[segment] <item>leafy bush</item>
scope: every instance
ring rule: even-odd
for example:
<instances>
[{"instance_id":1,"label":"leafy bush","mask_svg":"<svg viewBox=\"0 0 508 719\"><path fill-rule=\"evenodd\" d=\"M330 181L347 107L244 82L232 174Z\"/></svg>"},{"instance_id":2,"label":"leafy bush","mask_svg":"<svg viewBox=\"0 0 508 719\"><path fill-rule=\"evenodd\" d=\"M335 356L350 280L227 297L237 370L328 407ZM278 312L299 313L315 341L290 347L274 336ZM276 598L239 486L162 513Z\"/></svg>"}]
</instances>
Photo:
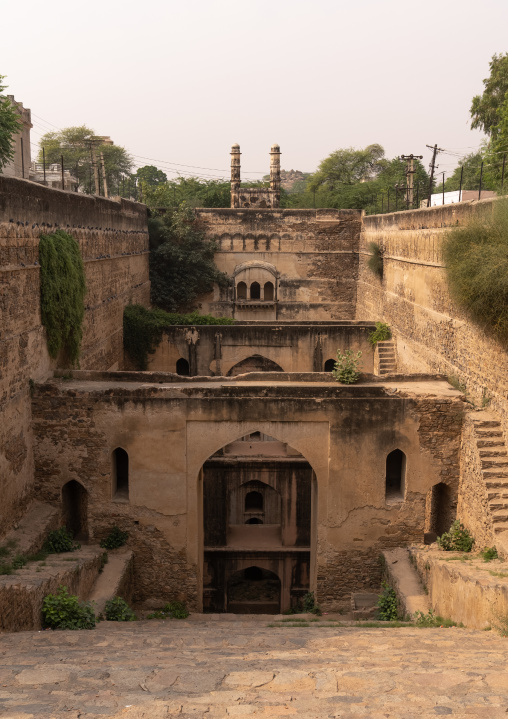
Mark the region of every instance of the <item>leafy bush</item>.
<instances>
[{"instance_id":1,"label":"leafy bush","mask_svg":"<svg viewBox=\"0 0 508 719\"><path fill-rule=\"evenodd\" d=\"M474 544L474 540L467 529L457 520L455 520L450 528L450 530L436 539L439 547L446 551L457 551L470 552Z\"/></svg>"},{"instance_id":2,"label":"leafy bush","mask_svg":"<svg viewBox=\"0 0 508 719\"><path fill-rule=\"evenodd\" d=\"M379 245L374 242L370 242L368 247L370 254L367 264L368 268L377 276L382 280L383 274L383 256L382 251Z\"/></svg>"},{"instance_id":3,"label":"leafy bush","mask_svg":"<svg viewBox=\"0 0 508 719\"><path fill-rule=\"evenodd\" d=\"M469 313L470 317L483 328L489 330L502 341L508 339L508 200L499 200L493 204L491 218L474 217L467 225L455 228L446 233L443 245L443 254L446 267L449 290L454 300Z\"/></svg>"},{"instance_id":4,"label":"leafy bush","mask_svg":"<svg viewBox=\"0 0 508 719\"><path fill-rule=\"evenodd\" d=\"M77 596L69 594L66 586L61 585L58 590L57 594L49 594L44 598L42 607L43 625L48 628L57 629L93 629L95 626L95 616L93 608L88 602L80 602Z\"/></svg>"},{"instance_id":5,"label":"leafy bush","mask_svg":"<svg viewBox=\"0 0 508 719\"><path fill-rule=\"evenodd\" d=\"M398 605L395 591L384 581L382 585L383 590L379 597L377 605L378 609L379 619L386 621L393 621L398 619Z\"/></svg>"},{"instance_id":6,"label":"leafy bush","mask_svg":"<svg viewBox=\"0 0 508 719\"><path fill-rule=\"evenodd\" d=\"M313 613L320 616L322 613L320 606L315 602L314 592L308 592L303 596L302 603L302 611L306 613Z\"/></svg>"},{"instance_id":7,"label":"leafy bush","mask_svg":"<svg viewBox=\"0 0 508 719\"><path fill-rule=\"evenodd\" d=\"M489 562L493 560L498 558L498 555L496 547L491 547L493 548L485 548L480 554L485 562Z\"/></svg>"},{"instance_id":8,"label":"leafy bush","mask_svg":"<svg viewBox=\"0 0 508 719\"><path fill-rule=\"evenodd\" d=\"M84 300L86 289L84 267L78 243L73 237L60 229L50 235L41 235L39 245L41 312L42 323L46 329L48 350L51 357L56 358L61 349L65 352L67 360L72 364L76 364L79 357L82 334L82 324L84 316Z\"/></svg>"},{"instance_id":9,"label":"leafy bush","mask_svg":"<svg viewBox=\"0 0 508 719\"><path fill-rule=\"evenodd\" d=\"M340 350L337 350L337 357L334 370L331 371L336 381L345 384L351 384L357 382L360 376L359 366L362 355L361 350L354 355L353 351L348 349L342 354Z\"/></svg>"},{"instance_id":10,"label":"leafy bush","mask_svg":"<svg viewBox=\"0 0 508 719\"><path fill-rule=\"evenodd\" d=\"M122 531L119 527L115 525L110 532L107 537L100 542L100 547L111 550L125 545L129 535L127 531Z\"/></svg>"},{"instance_id":11,"label":"leafy bush","mask_svg":"<svg viewBox=\"0 0 508 719\"><path fill-rule=\"evenodd\" d=\"M370 344L374 347L378 342L385 341L391 339L391 331L389 325L385 323L380 322L376 322L375 325L376 329L371 332L368 337Z\"/></svg>"},{"instance_id":12,"label":"leafy bush","mask_svg":"<svg viewBox=\"0 0 508 719\"><path fill-rule=\"evenodd\" d=\"M175 325L227 325L234 324L235 320L228 318L216 318L210 315L200 315L197 311L189 314L170 313L160 309L148 309L140 305L129 305L125 307L123 324L124 332L124 348L136 369L142 371L146 370L148 363L148 355L154 353L161 340L163 332L167 327Z\"/></svg>"},{"instance_id":13,"label":"leafy bush","mask_svg":"<svg viewBox=\"0 0 508 719\"><path fill-rule=\"evenodd\" d=\"M122 598L117 596L112 599L107 601L105 607L105 618L109 621L132 621L136 620L136 616L125 600Z\"/></svg>"},{"instance_id":14,"label":"leafy bush","mask_svg":"<svg viewBox=\"0 0 508 719\"><path fill-rule=\"evenodd\" d=\"M163 619L167 618L184 619L189 616L189 612L185 604L179 601L170 601L164 605L162 609L154 612L148 615L147 619Z\"/></svg>"},{"instance_id":15,"label":"leafy bush","mask_svg":"<svg viewBox=\"0 0 508 719\"><path fill-rule=\"evenodd\" d=\"M81 545L77 542L74 541L72 534L69 533L65 526L60 528L60 529L50 532L46 540L44 547L47 553L58 553L71 552L79 549Z\"/></svg>"}]
</instances>

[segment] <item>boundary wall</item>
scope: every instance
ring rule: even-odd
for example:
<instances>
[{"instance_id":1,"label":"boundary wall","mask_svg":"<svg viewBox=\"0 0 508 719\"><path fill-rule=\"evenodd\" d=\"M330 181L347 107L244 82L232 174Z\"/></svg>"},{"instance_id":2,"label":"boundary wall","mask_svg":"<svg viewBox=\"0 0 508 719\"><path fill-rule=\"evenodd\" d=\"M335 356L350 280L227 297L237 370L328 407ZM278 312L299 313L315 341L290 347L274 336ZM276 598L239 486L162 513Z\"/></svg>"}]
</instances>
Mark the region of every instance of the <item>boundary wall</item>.
<instances>
[{"instance_id":1,"label":"boundary wall","mask_svg":"<svg viewBox=\"0 0 508 719\"><path fill-rule=\"evenodd\" d=\"M123 344L123 307L130 302L149 303L147 210L144 205L124 200L114 200L51 189L29 181L0 176L0 409L3 421L0 430L0 495L2 499L0 518L0 532L8 528L23 512L33 481L34 474L30 398L30 380L37 381L48 376L57 363L50 359L47 350L44 329L41 324L38 244L40 235L62 229L72 234L79 243L85 266L87 289L80 365L87 369L117 369L122 366Z\"/></svg>"}]
</instances>

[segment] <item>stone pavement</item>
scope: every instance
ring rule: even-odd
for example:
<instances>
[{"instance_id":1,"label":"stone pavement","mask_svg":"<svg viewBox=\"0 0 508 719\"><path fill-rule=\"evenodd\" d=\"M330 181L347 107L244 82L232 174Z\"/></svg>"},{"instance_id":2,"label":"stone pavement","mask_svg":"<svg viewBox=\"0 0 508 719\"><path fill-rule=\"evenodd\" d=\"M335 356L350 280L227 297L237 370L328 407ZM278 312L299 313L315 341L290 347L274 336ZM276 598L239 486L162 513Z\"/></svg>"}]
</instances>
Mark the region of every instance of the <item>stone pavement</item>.
<instances>
[{"instance_id":1,"label":"stone pavement","mask_svg":"<svg viewBox=\"0 0 508 719\"><path fill-rule=\"evenodd\" d=\"M477 717L491 719L508 716L508 640L493 632L447 629L324 627L325 617L307 627L268 627L268 617L239 617L223 615L169 621L153 620L126 624L103 622L94 631L28 632L0 635L0 718L27 719L114 717L120 719L204 718L259 717L405 719L450 716L454 719Z\"/></svg>"}]
</instances>

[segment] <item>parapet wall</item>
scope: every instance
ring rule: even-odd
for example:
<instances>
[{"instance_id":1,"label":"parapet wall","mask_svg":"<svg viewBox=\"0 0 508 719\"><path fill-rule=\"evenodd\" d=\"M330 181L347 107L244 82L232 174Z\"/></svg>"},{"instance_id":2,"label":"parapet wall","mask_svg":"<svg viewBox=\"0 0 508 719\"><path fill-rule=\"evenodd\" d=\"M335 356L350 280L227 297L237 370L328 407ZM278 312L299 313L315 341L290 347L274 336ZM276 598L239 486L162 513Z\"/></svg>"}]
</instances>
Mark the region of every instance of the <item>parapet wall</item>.
<instances>
[{"instance_id":1,"label":"parapet wall","mask_svg":"<svg viewBox=\"0 0 508 719\"><path fill-rule=\"evenodd\" d=\"M62 229L72 234L79 243L85 266L87 289L83 339L80 363L82 368L97 369L121 367L123 350L123 308L130 301L147 304L149 299L147 212L145 206L124 200L118 201L55 190L24 180L0 176L0 407L3 419L0 431L0 495L3 501L0 516L0 531L6 528L16 517L17 510L21 511L33 480L33 448L30 407L29 380L39 380L48 375L55 364L48 356L44 330L41 324L38 244L40 235Z\"/></svg>"}]
</instances>

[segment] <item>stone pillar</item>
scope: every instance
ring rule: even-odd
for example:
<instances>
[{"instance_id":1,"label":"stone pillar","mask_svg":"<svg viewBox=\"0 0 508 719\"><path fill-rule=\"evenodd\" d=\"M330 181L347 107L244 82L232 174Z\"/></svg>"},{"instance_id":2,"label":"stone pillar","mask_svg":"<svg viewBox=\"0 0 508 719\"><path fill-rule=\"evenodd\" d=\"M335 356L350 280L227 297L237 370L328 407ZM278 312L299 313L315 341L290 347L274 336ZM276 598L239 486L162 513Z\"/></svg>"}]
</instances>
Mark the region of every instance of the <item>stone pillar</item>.
<instances>
[{"instance_id":1,"label":"stone pillar","mask_svg":"<svg viewBox=\"0 0 508 719\"><path fill-rule=\"evenodd\" d=\"M277 143L271 146L270 157L270 188L272 196L272 207L276 208L280 206L280 189L281 185L280 166L280 147Z\"/></svg>"},{"instance_id":2,"label":"stone pillar","mask_svg":"<svg viewBox=\"0 0 508 719\"><path fill-rule=\"evenodd\" d=\"M239 207L239 198L241 177L240 170L240 147L238 142L231 147L231 208L235 208Z\"/></svg>"}]
</instances>

